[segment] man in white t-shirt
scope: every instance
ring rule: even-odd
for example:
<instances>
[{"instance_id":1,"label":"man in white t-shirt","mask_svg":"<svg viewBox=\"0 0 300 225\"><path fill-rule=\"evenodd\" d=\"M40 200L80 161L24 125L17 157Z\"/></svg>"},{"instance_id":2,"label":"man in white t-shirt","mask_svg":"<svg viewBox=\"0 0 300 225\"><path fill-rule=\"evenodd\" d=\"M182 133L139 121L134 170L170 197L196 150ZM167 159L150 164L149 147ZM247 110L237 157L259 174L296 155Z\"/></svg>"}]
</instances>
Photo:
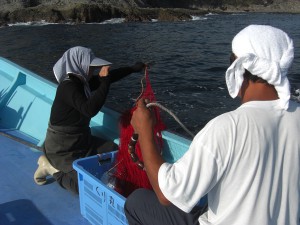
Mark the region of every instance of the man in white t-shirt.
<instances>
[{"instance_id":1,"label":"man in white t-shirt","mask_svg":"<svg viewBox=\"0 0 300 225\"><path fill-rule=\"evenodd\" d=\"M154 120L143 99L139 101L131 122L138 137L142 152L145 168L154 191L139 189L132 193L128 198L125 205L125 213L130 225L194 225L198 224L231 225L299 225L300 185L299 179L300 163L300 104L290 101L290 86L287 77L288 70L292 63L294 55L293 42L286 33L279 29L270 26L256 25L250 25L238 33L232 41L232 48L231 65L226 72L226 83L231 97L240 97L242 105L233 111L220 115L209 122L195 137L191 144L189 149L183 157L173 164L166 163L156 149L152 129ZM204 195L208 195L208 210L203 213L194 207Z\"/></svg>"}]
</instances>

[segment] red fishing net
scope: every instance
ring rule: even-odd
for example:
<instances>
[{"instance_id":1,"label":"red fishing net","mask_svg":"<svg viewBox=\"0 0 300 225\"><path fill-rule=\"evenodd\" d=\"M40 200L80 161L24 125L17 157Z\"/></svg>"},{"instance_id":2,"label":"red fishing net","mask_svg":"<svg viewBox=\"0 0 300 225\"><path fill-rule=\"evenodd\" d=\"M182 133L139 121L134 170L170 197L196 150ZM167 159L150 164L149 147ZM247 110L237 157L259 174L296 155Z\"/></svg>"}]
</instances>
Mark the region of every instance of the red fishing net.
<instances>
[{"instance_id":1,"label":"red fishing net","mask_svg":"<svg viewBox=\"0 0 300 225\"><path fill-rule=\"evenodd\" d=\"M132 114L136 107L133 107L122 114L120 118L120 140L119 149L115 163L116 169L114 174L116 178L115 190L121 194L126 197L133 191L138 188L143 188L152 189L151 185L146 174L145 170L139 168L136 163L133 162L128 151L128 146L130 142L132 136L134 132L133 128L130 123L131 118ZM156 143L161 152L162 149L162 138L161 131L165 129L165 126L162 121L160 115L158 107L153 107L152 110L154 114L156 119L156 123L154 127L154 135L156 139ZM139 98L148 99L150 103L156 101L154 93L150 83L149 74L147 68L145 70L145 88ZM136 148L136 154L141 162L143 161L142 157L139 143L137 141Z\"/></svg>"}]
</instances>

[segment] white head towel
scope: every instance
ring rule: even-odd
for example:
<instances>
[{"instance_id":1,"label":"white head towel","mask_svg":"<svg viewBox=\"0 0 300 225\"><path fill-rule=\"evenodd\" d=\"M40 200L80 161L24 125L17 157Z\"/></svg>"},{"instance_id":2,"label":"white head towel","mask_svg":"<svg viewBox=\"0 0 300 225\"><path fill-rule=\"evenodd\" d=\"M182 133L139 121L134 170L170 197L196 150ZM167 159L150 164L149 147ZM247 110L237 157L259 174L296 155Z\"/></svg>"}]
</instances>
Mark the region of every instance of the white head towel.
<instances>
[{"instance_id":1,"label":"white head towel","mask_svg":"<svg viewBox=\"0 0 300 225\"><path fill-rule=\"evenodd\" d=\"M226 82L229 93L233 99L237 96L242 84L244 78L243 75L246 69L252 74L257 76L265 80L270 84L274 86L278 94L280 100L280 104L283 109L287 109L288 107L290 96L290 85L287 76L288 70L293 62L294 52L293 41L286 33L279 29L265 25L250 25L238 33L234 38L232 42L232 51L237 58L226 71Z\"/></svg>"},{"instance_id":2,"label":"white head towel","mask_svg":"<svg viewBox=\"0 0 300 225\"><path fill-rule=\"evenodd\" d=\"M111 63L102 59L95 57L95 56L91 49L79 46L77 46L67 50L63 55L56 63L53 68L54 74L56 78L59 83L68 78L68 74L72 74L76 75L83 81L85 88L86 97L90 97L90 91L87 81L88 83L89 66L101 66L110 65Z\"/></svg>"}]
</instances>

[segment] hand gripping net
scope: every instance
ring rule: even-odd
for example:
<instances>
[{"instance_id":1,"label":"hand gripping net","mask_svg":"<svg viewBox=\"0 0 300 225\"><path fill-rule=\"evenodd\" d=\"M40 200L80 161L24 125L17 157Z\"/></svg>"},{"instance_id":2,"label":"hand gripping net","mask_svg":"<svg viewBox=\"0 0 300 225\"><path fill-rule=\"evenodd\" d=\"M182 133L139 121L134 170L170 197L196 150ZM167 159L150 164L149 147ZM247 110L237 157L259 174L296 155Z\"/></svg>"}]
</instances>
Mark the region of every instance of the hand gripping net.
<instances>
[{"instance_id":1,"label":"hand gripping net","mask_svg":"<svg viewBox=\"0 0 300 225\"><path fill-rule=\"evenodd\" d=\"M148 179L146 172L142 167L137 164L140 163L143 165L143 161L139 143L138 140L135 146L135 156L137 156L137 162L134 162L129 151L129 144L131 144L134 131L130 123L131 118L132 114L136 107L135 105L133 108L128 110L121 115L120 120L120 140L119 149L116 160L115 165L115 171L114 175L116 179L115 190L121 194L126 197L137 188L141 188L152 189L151 185ZM152 110L156 118L156 123L154 128L155 140L159 150L162 151L162 144L163 144L161 132L165 127L161 119L158 107L152 107ZM146 67L145 72L145 90L143 87L142 93L136 101L141 98L147 99L151 102L156 102L155 96L150 82L148 70Z\"/></svg>"}]
</instances>

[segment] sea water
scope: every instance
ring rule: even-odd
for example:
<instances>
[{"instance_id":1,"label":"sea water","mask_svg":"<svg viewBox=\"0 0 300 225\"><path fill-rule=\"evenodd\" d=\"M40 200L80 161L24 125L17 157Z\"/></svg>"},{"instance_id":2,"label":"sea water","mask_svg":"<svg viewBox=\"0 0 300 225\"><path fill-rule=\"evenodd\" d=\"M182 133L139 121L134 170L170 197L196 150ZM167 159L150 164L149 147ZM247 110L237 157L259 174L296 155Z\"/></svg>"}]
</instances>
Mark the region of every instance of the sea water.
<instances>
[{"instance_id":1,"label":"sea water","mask_svg":"<svg viewBox=\"0 0 300 225\"><path fill-rule=\"evenodd\" d=\"M153 89L156 95L157 101L172 111L189 130L196 134L211 118L236 108L240 103L237 99L233 99L229 96L226 86L224 76L229 63L229 57L231 50L231 42L234 35L246 26L252 24L263 24L275 26L287 32L294 39L295 53L295 59L289 75L292 91L297 91L300 87L299 71L300 67L300 15L294 14L242 13L236 14L210 14L200 17L193 17L192 21L172 22L159 22L155 21L140 23L124 23L124 19L118 18L98 24L48 24L43 21L11 25L7 27L0 28L0 56L5 57L56 83L52 70L54 64L68 48L79 45L91 48L97 56L105 59L113 63L112 69L133 64L137 61L142 61L151 64L149 73ZM141 92L141 80L144 74L138 72L112 85L107 101L107 105L121 112L130 107ZM167 114L162 112L164 121L169 129L188 136L175 120Z\"/></svg>"}]
</instances>

